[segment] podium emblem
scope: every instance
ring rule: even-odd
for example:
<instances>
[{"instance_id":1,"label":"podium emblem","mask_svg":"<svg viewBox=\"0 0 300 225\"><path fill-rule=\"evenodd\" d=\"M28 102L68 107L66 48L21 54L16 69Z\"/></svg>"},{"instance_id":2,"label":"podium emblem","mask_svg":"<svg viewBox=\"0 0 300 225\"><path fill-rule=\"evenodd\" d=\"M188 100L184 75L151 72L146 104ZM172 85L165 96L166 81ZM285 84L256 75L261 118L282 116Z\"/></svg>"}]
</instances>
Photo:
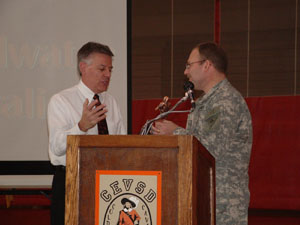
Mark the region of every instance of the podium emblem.
<instances>
[{"instance_id":1,"label":"podium emblem","mask_svg":"<svg viewBox=\"0 0 300 225\"><path fill-rule=\"evenodd\" d=\"M95 205L95 225L137 225L135 224L144 225L161 225L161 171L120 171L96 170Z\"/></svg>"}]
</instances>

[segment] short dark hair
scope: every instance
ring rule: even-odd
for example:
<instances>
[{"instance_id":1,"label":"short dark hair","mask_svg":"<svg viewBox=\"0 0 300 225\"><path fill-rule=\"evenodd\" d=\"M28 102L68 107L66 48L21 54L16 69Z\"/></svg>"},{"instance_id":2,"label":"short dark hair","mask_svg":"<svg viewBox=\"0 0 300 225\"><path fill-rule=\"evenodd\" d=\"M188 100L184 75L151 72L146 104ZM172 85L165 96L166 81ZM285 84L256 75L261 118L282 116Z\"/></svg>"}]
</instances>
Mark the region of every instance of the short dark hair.
<instances>
[{"instance_id":1,"label":"short dark hair","mask_svg":"<svg viewBox=\"0 0 300 225\"><path fill-rule=\"evenodd\" d=\"M197 45L196 45L195 49L198 49L200 55L211 61L216 69L220 72L224 73L225 74L227 73L228 63L228 61L227 56L225 52L221 47L221 46L213 42L204 42L206 43L201 43Z\"/></svg>"},{"instance_id":2,"label":"short dark hair","mask_svg":"<svg viewBox=\"0 0 300 225\"><path fill-rule=\"evenodd\" d=\"M81 73L79 67L79 63L90 56L91 54L95 53L99 53L107 55L113 57L114 55L108 46L99 43L93 42L89 42L85 44L79 49L79 50L77 54L77 68L80 75L81 77Z\"/></svg>"}]
</instances>

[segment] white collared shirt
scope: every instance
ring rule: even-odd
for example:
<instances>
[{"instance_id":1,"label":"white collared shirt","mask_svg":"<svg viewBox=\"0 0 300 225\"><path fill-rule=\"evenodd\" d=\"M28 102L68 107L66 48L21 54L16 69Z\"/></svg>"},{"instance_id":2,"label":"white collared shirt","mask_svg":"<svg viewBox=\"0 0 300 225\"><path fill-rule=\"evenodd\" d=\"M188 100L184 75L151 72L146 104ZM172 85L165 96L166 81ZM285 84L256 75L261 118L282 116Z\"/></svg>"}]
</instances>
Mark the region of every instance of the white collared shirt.
<instances>
[{"instance_id":1,"label":"white collared shirt","mask_svg":"<svg viewBox=\"0 0 300 225\"><path fill-rule=\"evenodd\" d=\"M49 155L52 165L66 165L66 144L67 135L93 134L94 135L98 134L97 125L85 132L81 131L78 126L82 114L84 99L88 99L90 104L93 99L94 93L80 80L79 84L55 94L50 100L48 107L48 116L49 148ZM103 92L97 95L99 95L101 103L106 105L107 110L106 117L109 133L110 134L126 134L120 110L114 98L106 92Z\"/></svg>"}]
</instances>

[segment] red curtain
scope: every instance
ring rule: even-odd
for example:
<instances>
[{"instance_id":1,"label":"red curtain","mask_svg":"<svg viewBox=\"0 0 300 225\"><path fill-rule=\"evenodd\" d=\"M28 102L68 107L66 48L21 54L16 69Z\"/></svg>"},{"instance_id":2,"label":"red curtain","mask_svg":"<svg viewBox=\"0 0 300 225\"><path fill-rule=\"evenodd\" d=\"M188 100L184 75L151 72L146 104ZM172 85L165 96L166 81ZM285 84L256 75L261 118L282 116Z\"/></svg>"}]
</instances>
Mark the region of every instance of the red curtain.
<instances>
[{"instance_id":1,"label":"red curtain","mask_svg":"<svg viewBox=\"0 0 300 225\"><path fill-rule=\"evenodd\" d=\"M300 96L287 96L285 97L263 97L247 98L246 101L252 116L253 126L253 145L249 169L250 183L249 185L251 194L250 208L265 209L277 209L300 210L300 133L299 129L300 125ZM161 100L157 99L151 100L134 100L132 106L132 125L134 134L138 134L145 121L153 118L159 113L154 110ZM187 114L173 114L167 118L173 121L184 127L187 119ZM179 109L186 109L190 107L190 103L184 103ZM172 99L171 102L173 106L178 99Z\"/></svg>"}]
</instances>

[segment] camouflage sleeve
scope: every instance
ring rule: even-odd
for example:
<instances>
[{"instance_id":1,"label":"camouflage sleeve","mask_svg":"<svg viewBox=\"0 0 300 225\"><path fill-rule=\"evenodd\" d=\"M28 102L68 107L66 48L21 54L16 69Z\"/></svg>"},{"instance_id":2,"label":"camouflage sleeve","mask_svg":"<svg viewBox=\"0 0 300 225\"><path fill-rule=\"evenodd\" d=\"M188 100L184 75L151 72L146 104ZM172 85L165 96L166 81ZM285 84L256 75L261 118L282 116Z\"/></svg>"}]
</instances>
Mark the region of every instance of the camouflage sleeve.
<instances>
[{"instance_id":1,"label":"camouflage sleeve","mask_svg":"<svg viewBox=\"0 0 300 225\"><path fill-rule=\"evenodd\" d=\"M219 106L212 108L212 110L206 114L202 126L202 136L199 138L203 144L207 147L214 156L218 158L225 153L223 149L230 149L230 147L233 143L233 139L235 135L234 132L236 129L236 124L238 120L239 122L238 113L232 108L227 106L227 107L223 105L219 105Z\"/></svg>"},{"instance_id":2,"label":"camouflage sleeve","mask_svg":"<svg viewBox=\"0 0 300 225\"><path fill-rule=\"evenodd\" d=\"M214 105L205 111L201 114L194 114L190 117L187 122L187 129L179 128L174 131L174 134L188 135L187 134L193 135L210 151L213 156L217 158L222 156L222 155L227 152L223 149L230 149L234 146L239 146L243 141L249 137L247 119L243 118L245 113L241 107L235 107L231 102L226 100L226 102L219 103Z\"/></svg>"},{"instance_id":3,"label":"camouflage sleeve","mask_svg":"<svg viewBox=\"0 0 300 225\"><path fill-rule=\"evenodd\" d=\"M188 133L189 132L185 129L181 127L179 127L177 128L173 131L174 136L175 135L187 135Z\"/></svg>"}]
</instances>

